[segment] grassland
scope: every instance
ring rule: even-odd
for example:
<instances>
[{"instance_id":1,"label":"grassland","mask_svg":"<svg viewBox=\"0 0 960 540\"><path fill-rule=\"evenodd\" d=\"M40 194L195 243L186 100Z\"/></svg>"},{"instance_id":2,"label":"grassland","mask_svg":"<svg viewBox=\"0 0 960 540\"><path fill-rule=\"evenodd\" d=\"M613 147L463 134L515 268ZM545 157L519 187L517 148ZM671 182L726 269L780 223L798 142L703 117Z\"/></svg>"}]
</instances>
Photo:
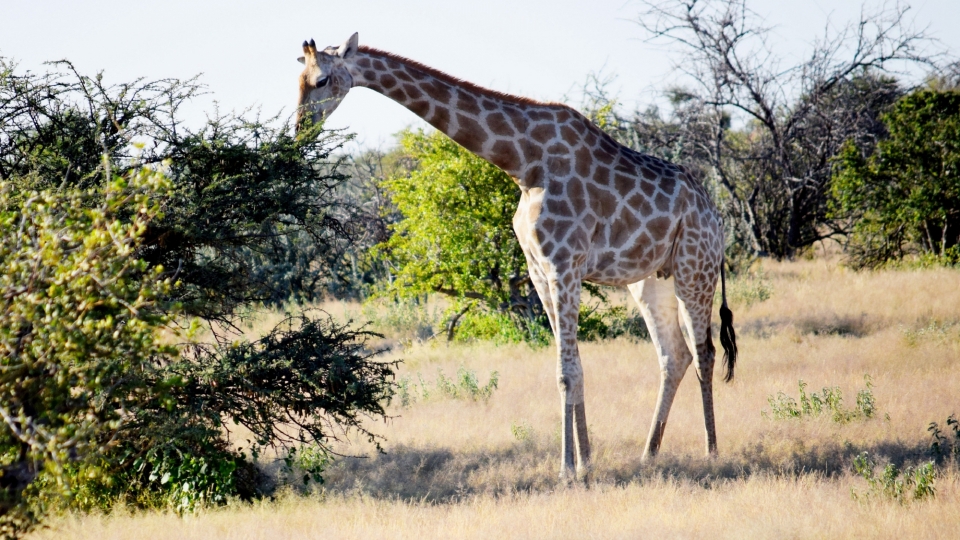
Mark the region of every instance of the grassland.
<instances>
[{"instance_id":1,"label":"grassland","mask_svg":"<svg viewBox=\"0 0 960 540\"><path fill-rule=\"evenodd\" d=\"M657 392L658 372L652 345L623 339L581 345L586 381L588 426L595 449L590 484L565 488L556 479L559 462L559 408L553 349L481 344L448 346L436 341L395 348L389 355L404 359L399 375L407 385L407 406L395 400L388 423L371 426L386 438L385 454L377 455L362 441L345 441L337 450L364 457L338 459L327 472L325 485L308 493L280 492L275 499L249 504L238 503L185 518L155 513L62 516L33 538L145 539L150 538L551 538L558 537L631 538L657 536L680 538L951 538L960 530L960 473L955 465L939 465L933 499L901 502L870 494L867 481L851 472L854 457L866 451L880 464L907 466L931 460L928 424L960 411L960 271L937 269L853 273L826 259L785 263L768 262L730 285L741 354L735 382L715 385L720 458L703 458L704 441L698 385L692 371L684 380L671 413L660 457L653 463L641 463L640 456ZM843 392L845 405L851 409L867 374L872 380L876 409L873 418L836 422L827 415L802 419L774 419L768 398L782 391L797 398L799 379L808 383L807 392L835 386ZM488 399L453 398L437 387L439 374L455 383L458 372L475 374L480 387L497 371L498 386ZM337 316L361 314L356 306L332 304L325 307Z\"/></svg>"}]
</instances>

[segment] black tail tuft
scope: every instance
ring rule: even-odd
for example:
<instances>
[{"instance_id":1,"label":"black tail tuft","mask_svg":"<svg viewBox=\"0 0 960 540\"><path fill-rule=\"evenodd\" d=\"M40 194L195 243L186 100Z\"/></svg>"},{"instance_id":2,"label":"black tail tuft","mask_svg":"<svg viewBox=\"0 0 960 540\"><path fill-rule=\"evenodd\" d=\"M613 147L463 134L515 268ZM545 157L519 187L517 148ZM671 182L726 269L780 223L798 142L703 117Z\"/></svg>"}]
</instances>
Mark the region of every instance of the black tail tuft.
<instances>
[{"instance_id":1,"label":"black tail tuft","mask_svg":"<svg viewBox=\"0 0 960 540\"><path fill-rule=\"evenodd\" d=\"M720 311L720 317L721 321L720 330L720 342L724 352L724 362L726 369L726 373L724 378L724 382L729 382L733 380L737 354L736 336L733 326L733 315L731 311L724 302L721 306Z\"/></svg>"}]
</instances>

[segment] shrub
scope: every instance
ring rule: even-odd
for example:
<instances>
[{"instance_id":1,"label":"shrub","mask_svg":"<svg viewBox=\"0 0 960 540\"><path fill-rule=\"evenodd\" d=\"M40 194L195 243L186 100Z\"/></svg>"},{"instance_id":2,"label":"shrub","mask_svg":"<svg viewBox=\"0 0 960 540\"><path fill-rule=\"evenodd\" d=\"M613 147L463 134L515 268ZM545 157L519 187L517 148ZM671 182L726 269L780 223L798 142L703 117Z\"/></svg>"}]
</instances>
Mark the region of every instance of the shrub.
<instances>
[{"instance_id":1,"label":"shrub","mask_svg":"<svg viewBox=\"0 0 960 540\"><path fill-rule=\"evenodd\" d=\"M876 464L874 460L868 453L864 452L856 457L853 464L854 472L866 480L870 486L867 492L859 493L851 487L851 494L854 499L881 498L895 501L901 504L910 501L921 501L935 496L935 482L936 470L932 461L917 467L908 467L904 470L893 464L886 465L878 477L875 472Z\"/></svg>"},{"instance_id":2,"label":"shrub","mask_svg":"<svg viewBox=\"0 0 960 540\"><path fill-rule=\"evenodd\" d=\"M819 394L815 392L808 395L805 390L807 383L799 380L799 402L795 399L781 391L775 396L768 396L768 402L771 408L770 414L776 419L803 418L817 417L828 413L832 421L843 424L855 420L872 418L876 412L876 403L872 390L873 386L872 379L869 375L864 375L865 388L857 392L855 409L848 409L843 406L843 398L841 390L837 386L823 388ZM762 415L767 416L767 412L763 410Z\"/></svg>"},{"instance_id":3,"label":"shrub","mask_svg":"<svg viewBox=\"0 0 960 540\"><path fill-rule=\"evenodd\" d=\"M133 257L151 221L161 215L157 200L169 187L169 182L159 173L143 170L109 180L103 189L43 191L12 194L12 185L0 183L0 399L0 471L0 534L14 536L32 527L43 509L24 498L24 491L42 473L51 496L73 495L77 470L96 471L90 460L104 452L129 425L129 413L151 396L164 400L171 381L156 368L175 357L175 349L162 343L158 333L168 326L177 309L161 301L173 286L171 273ZM133 374L153 373L149 380Z\"/></svg>"}]
</instances>

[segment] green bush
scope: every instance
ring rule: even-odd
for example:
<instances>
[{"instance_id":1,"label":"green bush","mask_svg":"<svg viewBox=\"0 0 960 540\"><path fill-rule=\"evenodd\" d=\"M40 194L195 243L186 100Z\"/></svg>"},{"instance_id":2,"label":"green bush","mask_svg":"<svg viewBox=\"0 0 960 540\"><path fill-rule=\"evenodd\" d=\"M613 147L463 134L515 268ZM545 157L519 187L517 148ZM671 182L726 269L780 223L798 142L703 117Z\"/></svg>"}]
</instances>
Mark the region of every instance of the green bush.
<instances>
[{"instance_id":1,"label":"green bush","mask_svg":"<svg viewBox=\"0 0 960 540\"><path fill-rule=\"evenodd\" d=\"M865 388L857 392L855 409L848 409L844 407L842 393L838 386L824 387L820 393L814 392L808 395L805 390L807 383L799 380L799 402L795 399L781 391L775 396L768 396L768 402L771 408L770 414L775 419L805 418L816 417L826 414L835 422L843 424L855 420L872 418L876 413L876 403L872 390L873 386L872 379L869 375L864 375ZM767 412L763 410L762 415L767 416Z\"/></svg>"},{"instance_id":2,"label":"green bush","mask_svg":"<svg viewBox=\"0 0 960 540\"><path fill-rule=\"evenodd\" d=\"M856 457L853 464L854 472L868 482L870 488L865 492L859 493L852 488L850 493L854 499L878 498L896 501L901 504L911 501L920 501L936 496L935 484L936 470L932 461L917 467L908 467L904 470L893 464L886 465L878 477L875 472L876 464L874 460L868 453L864 452Z\"/></svg>"},{"instance_id":3,"label":"green bush","mask_svg":"<svg viewBox=\"0 0 960 540\"><path fill-rule=\"evenodd\" d=\"M11 184L0 183L0 392L0 468L0 534L14 536L32 527L43 510L24 498L24 491L41 474L52 495L71 496L76 486L71 471L88 467L90 459L106 451L129 422L129 413L152 396L163 396L171 381L156 371L158 366L175 358L176 350L162 342L158 334L169 325L177 307L162 302L173 286L171 273L134 257L152 220L161 216L158 200L171 186L164 176L144 169L123 177L112 177L103 189L43 191L13 193ZM131 374L154 373L149 379Z\"/></svg>"}]
</instances>

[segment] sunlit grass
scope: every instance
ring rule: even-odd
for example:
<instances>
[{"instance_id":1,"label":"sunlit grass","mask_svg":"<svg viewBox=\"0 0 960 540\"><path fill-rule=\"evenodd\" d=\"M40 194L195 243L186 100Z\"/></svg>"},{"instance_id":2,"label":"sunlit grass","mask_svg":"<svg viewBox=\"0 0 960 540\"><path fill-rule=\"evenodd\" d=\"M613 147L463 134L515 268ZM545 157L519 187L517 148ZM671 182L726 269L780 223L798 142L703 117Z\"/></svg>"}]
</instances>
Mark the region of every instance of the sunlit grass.
<instances>
[{"instance_id":1,"label":"sunlit grass","mask_svg":"<svg viewBox=\"0 0 960 540\"><path fill-rule=\"evenodd\" d=\"M390 407L391 420L370 427L386 437L385 454L378 455L360 441L336 446L344 454L366 456L340 459L326 473L326 484L309 495L287 495L252 505L236 504L182 519L168 514L63 517L36 538L281 538L586 537L785 538L939 538L960 527L960 477L955 466L941 465L933 499L903 504L887 500L855 500L850 491L866 492L866 481L852 472L853 458L866 451L880 464L916 465L931 460L928 424L960 412L960 271L944 269L852 273L827 260L762 264L763 294L746 274L732 284L742 292L732 298L741 355L735 382L715 385L720 457L706 459L699 390L694 373L688 373L675 400L659 458L649 465L639 460L653 410L659 376L652 344L623 340L580 344L586 379L587 419L595 454L589 487L567 488L558 483L560 406L553 347L448 345L438 338L422 343L393 334L388 357L404 359L397 376L435 386L439 372L450 378L461 371L474 373L481 385L496 371L499 383L488 399L464 399L440 392ZM876 410L871 418L837 422L825 415L779 420L770 415L768 398L782 391L795 396L801 379L814 391L837 386L851 409L866 375L871 376ZM354 304L332 303L322 306L336 318L360 320L362 308ZM245 330L254 334L282 319L282 313L265 313Z\"/></svg>"}]
</instances>

